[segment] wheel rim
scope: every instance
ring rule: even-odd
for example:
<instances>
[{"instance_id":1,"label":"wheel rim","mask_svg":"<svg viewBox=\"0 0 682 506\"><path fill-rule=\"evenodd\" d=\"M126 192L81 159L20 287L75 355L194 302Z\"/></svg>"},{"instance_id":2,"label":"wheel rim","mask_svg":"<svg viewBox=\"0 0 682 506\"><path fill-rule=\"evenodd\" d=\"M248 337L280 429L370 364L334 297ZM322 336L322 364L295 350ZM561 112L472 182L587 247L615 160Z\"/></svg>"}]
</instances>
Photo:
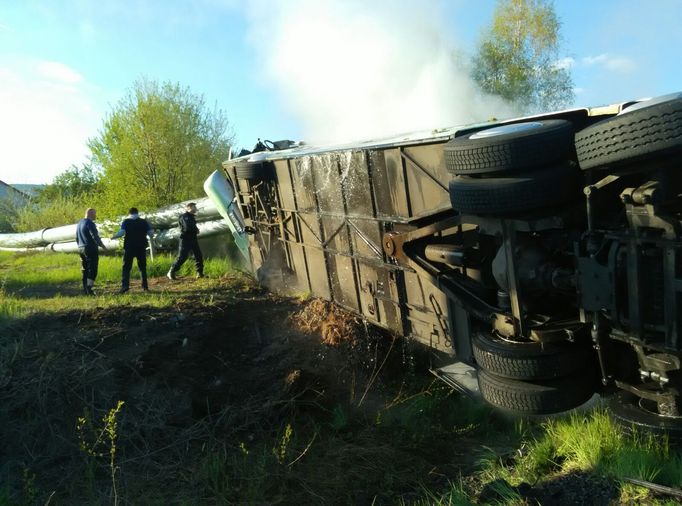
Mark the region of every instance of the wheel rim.
<instances>
[{"instance_id":1,"label":"wheel rim","mask_svg":"<svg viewBox=\"0 0 682 506\"><path fill-rule=\"evenodd\" d=\"M662 414L658 412L658 406L656 402L648 399L640 398L638 404L639 407L642 411L662 420L667 421L673 421L678 422L682 421L682 415L668 415Z\"/></svg>"},{"instance_id":2,"label":"wheel rim","mask_svg":"<svg viewBox=\"0 0 682 506\"><path fill-rule=\"evenodd\" d=\"M647 99L627 107L621 111L618 115L623 115L631 112L649 107L670 101L682 98L682 92L677 92Z\"/></svg>"}]
</instances>

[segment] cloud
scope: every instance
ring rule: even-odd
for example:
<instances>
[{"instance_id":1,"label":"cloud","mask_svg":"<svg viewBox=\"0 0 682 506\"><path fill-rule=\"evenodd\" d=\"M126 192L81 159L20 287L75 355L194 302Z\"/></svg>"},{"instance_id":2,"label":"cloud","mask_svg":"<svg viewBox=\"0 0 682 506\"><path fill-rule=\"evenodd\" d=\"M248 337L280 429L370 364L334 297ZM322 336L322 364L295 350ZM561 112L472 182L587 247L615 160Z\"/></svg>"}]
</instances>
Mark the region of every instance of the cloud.
<instances>
[{"instance_id":1,"label":"cloud","mask_svg":"<svg viewBox=\"0 0 682 506\"><path fill-rule=\"evenodd\" d=\"M86 144L88 138L96 134L100 114L95 110L86 82L80 74L67 66L57 62L34 61L10 64L5 63L0 69L0 102L3 106L0 118L0 138L4 147L0 150L0 180L11 183L47 183L71 165L86 162L89 154Z\"/></svg>"},{"instance_id":2,"label":"cloud","mask_svg":"<svg viewBox=\"0 0 682 506\"><path fill-rule=\"evenodd\" d=\"M608 70L623 73L633 73L637 68L636 64L631 58L616 56L612 56L606 53L595 56L589 56L582 58L582 64L589 66L600 66L605 68Z\"/></svg>"},{"instance_id":3,"label":"cloud","mask_svg":"<svg viewBox=\"0 0 682 506\"><path fill-rule=\"evenodd\" d=\"M38 72L41 76L55 81L60 83L69 84L76 84L81 82L83 78L80 74L65 64L53 61L39 61L36 66Z\"/></svg>"}]
</instances>

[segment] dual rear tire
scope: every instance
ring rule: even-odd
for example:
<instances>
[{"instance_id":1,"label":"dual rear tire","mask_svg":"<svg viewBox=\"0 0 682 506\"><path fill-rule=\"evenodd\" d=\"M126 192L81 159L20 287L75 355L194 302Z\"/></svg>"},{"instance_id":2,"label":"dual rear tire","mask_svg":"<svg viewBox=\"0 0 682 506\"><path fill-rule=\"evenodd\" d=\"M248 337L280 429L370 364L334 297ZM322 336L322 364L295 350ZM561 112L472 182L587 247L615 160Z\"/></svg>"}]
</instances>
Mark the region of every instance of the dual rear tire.
<instances>
[{"instance_id":1,"label":"dual rear tire","mask_svg":"<svg viewBox=\"0 0 682 506\"><path fill-rule=\"evenodd\" d=\"M492 216L506 216L564 204L580 197L580 174L574 161L573 136L573 126L568 120L544 120L505 125L454 138L444 146L447 171L454 176L448 186L453 209L465 214Z\"/></svg>"},{"instance_id":2,"label":"dual rear tire","mask_svg":"<svg viewBox=\"0 0 682 506\"><path fill-rule=\"evenodd\" d=\"M524 213L547 212L581 198L581 175L575 160L573 123L563 120L541 120L500 126L452 139L444 148L447 169L453 178L448 185L452 208L464 214L495 217L514 217ZM595 390L594 369L590 347L584 343L554 342L548 343L503 339L492 333L480 333L472 339L473 352L477 365L479 390L484 400L496 408L524 415L543 415L565 411L576 407L588 400Z\"/></svg>"},{"instance_id":3,"label":"dual rear tire","mask_svg":"<svg viewBox=\"0 0 682 506\"><path fill-rule=\"evenodd\" d=\"M589 399L595 391L595 370L592 351L587 343L562 341L545 343L526 341L511 342L489 333L480 333L475 336L472 342L474 356L478 366L478 384L481 395L489 404L504 410L526 415L538 415L555 413L575 408Z\"/></svg>"}]
</instances>

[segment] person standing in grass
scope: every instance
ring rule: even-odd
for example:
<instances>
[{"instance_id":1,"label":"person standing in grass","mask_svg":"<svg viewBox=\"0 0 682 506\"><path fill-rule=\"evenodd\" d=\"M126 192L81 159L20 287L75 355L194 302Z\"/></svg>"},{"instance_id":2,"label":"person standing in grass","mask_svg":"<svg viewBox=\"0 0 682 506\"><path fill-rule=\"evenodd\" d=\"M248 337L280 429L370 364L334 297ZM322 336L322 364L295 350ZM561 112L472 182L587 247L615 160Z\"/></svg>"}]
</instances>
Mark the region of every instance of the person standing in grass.
<instances>
[{"instance_id":1,"label":"person standing in grass","mask_svg":"<svg viewBox=\"0 0 682 506\"><path fill-rule=\"evenodd\" d=\"M81 219L77 225L76 232L76 240L78 247L81 260L82 282L85 295L95 295L93 289L98 270L99 248L107 250L98 233L97 228L94 222L96 218L96 209L92 208L87 208L84 219Z\"/></svg>"},{"instance_id":2,"label":"person standing in grass","mask_svg":"<svg viewBox=\"0 0 682 506\"><path fill-rule=\"evenodd\" d=\"M203 268L204 268L202 251L199 246L197 237L199 233L195 217L197 210L195 202L191 202L185 205L186 212L179 217L179 226L181 231L179 243L179 251L178 256L167 273L167 277L172 280L177 279L176 274L188 257L191 251L194 258L196 270L196 275L199 279L204 277Z\"/></svg>"},{"instance_id":3,"label":"person standing in grass","mask_svg":"<svg viewBox=\"0 0 682 506\"><path fill-rule=\"evenodd\" d=\"M132 207L129 210L129 216L124 219L118 232L112 236L112 240L124 236L123 251L122 283L120 293L126 293L129 289L130 274L132 267L133 259L136 259L138 268L141 274L142 288L144 291L148 291L148 286L146 266L146 251L148 243L147 237L152 238L153 234L153 229L145 219L139 217L138 208Z\"/></svg>"}]
</instances>

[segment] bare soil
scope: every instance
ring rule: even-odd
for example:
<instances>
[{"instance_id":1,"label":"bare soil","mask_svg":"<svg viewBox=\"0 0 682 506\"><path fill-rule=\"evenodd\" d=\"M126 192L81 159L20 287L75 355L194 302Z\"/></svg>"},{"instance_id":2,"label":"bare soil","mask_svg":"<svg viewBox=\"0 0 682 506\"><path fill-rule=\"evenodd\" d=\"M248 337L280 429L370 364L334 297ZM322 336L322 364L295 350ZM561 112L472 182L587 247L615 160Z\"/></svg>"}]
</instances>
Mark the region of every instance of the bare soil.
<instances>
[{"instance_id":1,"label":"bare soil","mask_svg":"<svg viewBox=\"0 0 682 506\"><path fill-rule=\"evenodd\" d=\"M220 488L207 477L196 478L216 452L249 452L249 447L275 446L287 424L297 423L301 438L314 437L314 426L340 417L339 426L348 426L354 410L374 417L377 407L401 395L401 390L414 376L414 359L386 335L366 329L360 321L322 302L306 303L264 292L240 275L223 279L209 291L183 290L183 282L151 281L152 291L171 290L178 296L175 307L161 309L143 305L127 305L47 315L38 314L13 323L4 329L0 390L2 436L0 440L0 463L4 483L23 484L21 495L42 503L52 495L52 504L135 503L140 494L150 503L157 497L161 504L176 493L187 498L190 504L205 503ZM116 418L116 436L113 440L105 433L103 420L120 401L125 401ZM294 456L293 440L286 460L304 459L305 440ZM241 502L243 495L223 491L225 502ZM22 297L50 297L43 288L39 294L23 290ZM377 492L359 491L359 504ZM115 446L114 485L109 457ZM289 503L285 493L272 493L280 502Z\"/></svg>"},{"instance_id":2,"label":"bare soil","mask_svg":"<svg viewBox=\"0 0 682 506\"><path fill-rule=\"evenodd\" d=\"M0 368L0 488L25 504L391 504L424 497L424 491L445 492L451 483L475 472L482 455L492 450L486 431L499 430L493 414L484 414L487 430L475 419L462 419L466 401L435 387L428 372L429 357L323 301L300 301L267 293L239 274L213 283L209 290L186 289L190 281L152 280L151 290L173 292L177 297L174 307L161 309L141 304L32 316L4 327ZM518 489L528 504L611 504L616 496L609 483L579 476ZM404 399L422 397L427 418L399 410ZM104 421L121 400L123 404L108 425ZM480 497L482 504L491 498L484 489ZM578 495L591 487L600 494Z\"/></svg>"}]
</instances>

